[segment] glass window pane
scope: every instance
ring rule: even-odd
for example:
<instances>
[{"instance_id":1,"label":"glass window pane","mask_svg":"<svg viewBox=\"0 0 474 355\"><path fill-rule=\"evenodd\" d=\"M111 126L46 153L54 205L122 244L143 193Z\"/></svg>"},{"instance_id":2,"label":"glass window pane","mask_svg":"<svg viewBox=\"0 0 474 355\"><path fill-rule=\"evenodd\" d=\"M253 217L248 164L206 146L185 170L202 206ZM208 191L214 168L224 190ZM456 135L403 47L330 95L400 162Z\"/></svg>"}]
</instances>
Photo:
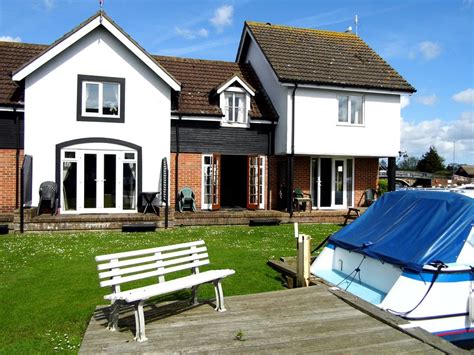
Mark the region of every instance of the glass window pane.
<instances>
[{"instance_id":1,"label":"glass window pane","mask_svg":"<svg viewBox=\"0 0 474 355\"><path fill-rule=\"evenodd\" d=\"M104 154L104 162L103 173L104 179L103 188L104 197L103 195L104 201L104 208L116 208L116 154Z\"/></svg>"},{"instance_id":2,"label":"glass window pane","mask_svg":"<svg viewBox=\"0 0 474 355\"><path fill-rule=\"evenodd\" d=\"M233 102L233 94L231 93L227 94L225 94L226 100L226 112L225 112L227 120L232 121L234 121Z\"/></svg>"},{"instance_id":3,"label":"glass window pane","mask_svg":"<svg viewBox=\"0 0 474 355\"><path fill-rule=\"evenodd\" d=\"M319 181L318 164L318 160L317 158L313 158L312 160L311 158L312 181L312 189L311 193L312 199L312 206L317 206L317 199L319 187Z\"/></svg>"},{"instance_id":4,"label":"glass window pane","mask_svg":"<svg viewBox=\"0 0 474 355\"><path fill-rule=\"evenodd\" d=\"M71 152L67 151L66 153L65 151L65 158L75 158L75 152Z\"/></svg>"},{"instance_id":5,"label":"glass window pane","mask_svg":"<svg viewBox=\"0 0 474 355\"><path fill-rule=\"evenodd\" d=\"M351 123L354 124L362 124L362 97L360 96L352 96L351 95L350 100L351 110L350 108L351 115Z\"/></svg>"},{"instance_id":6,"label":"glass window pane","mask_svg":"<svg viewBox=\"0 0 474 355\"><path fill-rule=\"evenodd\" d=\"M244 122L245 102L245 96L242 94L236 94L235 96L236 98L235 103L237 115L237 119L236 120L240 122Z\"/></svg>"},{"instance_id":7,"label":"glass window pane","mask_svg":"<svg viewBox=\"0 0 474 355\"><path fill-rule=\"evenodd\" d=\"M64 210L69 211L76 210L77 206L77 162L63 162L63 190Z\"/></svg>"},{"instance_id":8,"label":"glass window pane","mask_svg":"<svg viewBox=\"0 0 474 355\"><path fill-rule=\"evenodd\" d=\"M350 207L353 205L352 196L353 191L352 172L352 164L353 160L351 159L347 159L347 174L346 172L347 178L346 182L347 200L347 206Z\"/></svg>"},{"instance_id":9,"label":"glass window pane","mask_svg":"<svg viewBox=\"0 0 474 355\"><path fill-rule=\"evenodd\" d=\"M127 159L131 160L135 159L135 154L133 153L125 153L125 159Z\"/></svg>"},{"instance_id":10,"label":"glass window pane","mask_svg":"<svg viewBox=\"0 0 474 355\"><path fill-rule=\"evenodd\" d=\"M103 114L106 115L115 115L113 116L119 115L119 83L103 83Z\"/></svg>"},{"instance_id":11,"label":"glass window pane","mask_svg":"<svg viewBox=\"0 0 474 355\"><path fill-rule=\"evenodd\" d=\"M86 83L85 98L86 108L86 112L95 113L99 113L99 86L98 84L90 83Z\"/></svg>"},{"instance_id":12,"label":"glass window pane","mask_svg":"<svg viewBox=\"0 0 474 355\"><path fill-rule=\"evenodd\" d=\"M342 205L343 203L343 192L344 188L343 183L343 178L344 174L343 169L344 162L336 159L335 164L335 180L334 182L335 186L334 191L335 189L335 204L338 205Z\"/></svg>"},{"instance_id":13,"label":"glass window pane","mask_svg":"<svg viewBox=\"0 0 474 355\"><path fill-rule=\"evenodd\" d=\"M346 96L339 96L338 98L339 112L338 121L341 122L348 122L348 97Z\"/></svg>"},{"instance_id":14,"label":"glass window pane","mask_svg":"<svg viewBox=\"0 0 474 355\"><path fill-rule=\"evenodd\" d=\"M124 163L123 166L123 210L134 210L136 207L136 163Z\"/></svg>"},{"instance_id":15,"label":"glass window pane","mask_svg":"<svg viewBox=\"0 0 474 355\"><path fill-rule=\"evenodd\" d=\"M84 208L97 208L97 193L96 195L97 187L97 158L96 154L84 154Z\"/></svg>"}]
</instances>

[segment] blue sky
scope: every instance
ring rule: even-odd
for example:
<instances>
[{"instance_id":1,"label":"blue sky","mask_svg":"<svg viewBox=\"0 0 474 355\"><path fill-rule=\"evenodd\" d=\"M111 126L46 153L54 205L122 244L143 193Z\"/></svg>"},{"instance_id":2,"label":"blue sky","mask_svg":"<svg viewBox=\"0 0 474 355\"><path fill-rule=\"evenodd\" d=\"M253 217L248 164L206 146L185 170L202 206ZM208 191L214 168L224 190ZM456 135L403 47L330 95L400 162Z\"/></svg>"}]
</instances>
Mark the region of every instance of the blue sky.
<instances>
[{"instance_id":1,"label":"blue sky","mask_svg":"<svg viewBox=\"0 0 474 355\"><path fill-rule=\"evenodd\" d=\"M401 148L411 156L419 157L434 144L447 163L452 163L454 147L456 162L474 164L474 0L447 0L349 1L335 0L289 1L239 0L229 1L181 0L169 1L147 0L104 0L104 9L119 25L147 50L154 54L234 61L244 21L251 20L302 27L342 31L353 24L355 13L359 18L358 34L418 90L413 96L404 98L402 114ZM90 16L98 10L98 0L0 0L0 39L49 44Z\"/></svg>"}]
</instances>

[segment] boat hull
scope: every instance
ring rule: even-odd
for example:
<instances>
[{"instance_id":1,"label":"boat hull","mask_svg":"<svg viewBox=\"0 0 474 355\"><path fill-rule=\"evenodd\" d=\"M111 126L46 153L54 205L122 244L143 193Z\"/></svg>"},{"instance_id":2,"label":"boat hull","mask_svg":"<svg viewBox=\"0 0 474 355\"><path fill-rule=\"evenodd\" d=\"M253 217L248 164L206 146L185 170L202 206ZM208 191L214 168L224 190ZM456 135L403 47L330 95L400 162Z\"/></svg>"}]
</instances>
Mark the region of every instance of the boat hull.
<instances>
[{"instance_id":1,"label":"boat hull","mask_svg":"<svg viewBox=\"0 0 474 355\"><path fill-rule=\"evenodd\" d=\"M420 327L451 342L457 343L470 342L474 341L474 305L472 289L474 283L473 272L464 265L451 265L440 270L434 268L420 272L405 270L396 265L380 261L354 251L350 251L332 244L328 244L311 266L311 273L316 276L373 304L386 311L399 316Z\"/></svg>"}]
</instances>

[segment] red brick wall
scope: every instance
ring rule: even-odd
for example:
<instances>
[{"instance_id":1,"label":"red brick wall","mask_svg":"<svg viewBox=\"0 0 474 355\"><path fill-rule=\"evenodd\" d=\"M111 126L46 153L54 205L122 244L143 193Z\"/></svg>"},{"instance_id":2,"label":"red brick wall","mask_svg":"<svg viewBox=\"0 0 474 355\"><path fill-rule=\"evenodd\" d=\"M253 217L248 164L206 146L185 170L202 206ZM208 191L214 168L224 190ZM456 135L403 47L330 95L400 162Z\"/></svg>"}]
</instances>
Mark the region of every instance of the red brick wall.
<instances>
[{"instance_id":1,"label":"red brick wall","mask_svg":"<svg viewBox=\"0 0 474 355\"><path fill-rule=\"evenodd\" d=\"M355 159L354 192L354 200L355 206L364 206L365 204L363 194L366 189L371 188L376 188L378 184L378 174L379 162L378 158L357 158Z\"/></svg>"},{"instance_id":2,"label":"red brick wall","mask_svg":"<svg viewBox=\"0 0 474 355\"><path fill-rule=\"evenodd\" d=\"M178 191L184 187L188 187L192 189L195 194L196 200L196 206L199 210L201 206L201 190L202 168L202 155L198 153L179 153L178 176L179 180L178 185ZM175 168L176 164L176 153L171 153L170 158L170 205L174 207L176 203L175 190L176 177L176 172Z\"/></svg>"},{"instance_id":3,"label":"red brick wall","mask_svg":"<svg viewBox=\"0 0 474 355\"><path fill-rule=\"evenodd\" d=\"M301 188L304 193L311 193L310 178L311 178L310 173L311 162L311 158L307 156L295 156L294 179L294 188Z\"/></svg>"},{"instance_id":4,"label":"red brick wall","mask_svg":"<svg viewBox=\"0 0 474 355\"><path fill-rule=\"evenodd\" d=\"M12 213L15 208L16 197L15 199L16 181L16 174L15 170L16 162L16 149L0 149L0 213ZM20 154L19 166L20 168L23 160L23 152L21 149Z\"/></svg>"},{"instance_id":5,"label":"red brick wall","mask_svg":"<svg viewBox=\"0 0 474 355\"><path fill-rule=\"evenodd\" d=\"M189 187L194 191L196 198L196 205L197 209L201 209L202 197L202 154L198 153L179 153L178 174L178 191L184 187ZM171 153L170 158L170 205L174 207L176 203L175 195L176 175L176 153ZM266 175L265 180L265 187L268 188L269 179L268 178L268 166L269 162L266 158L265 171ZM264 195L264 199L267 200L267 193L265 190ZM265 201L265 208L268 208L268 201ZM271 200L274 197L270 197Z\"/></svg>"}]
</instances>

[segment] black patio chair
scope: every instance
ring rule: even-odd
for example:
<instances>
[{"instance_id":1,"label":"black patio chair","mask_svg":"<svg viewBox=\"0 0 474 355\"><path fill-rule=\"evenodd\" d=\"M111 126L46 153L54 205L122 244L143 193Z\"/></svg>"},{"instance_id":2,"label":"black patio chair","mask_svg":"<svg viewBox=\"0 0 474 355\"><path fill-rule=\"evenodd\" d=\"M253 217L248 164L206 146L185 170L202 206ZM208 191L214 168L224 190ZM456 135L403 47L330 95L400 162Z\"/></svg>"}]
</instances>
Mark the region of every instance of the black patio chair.
<instances>
[{"instance_id":1,"label":"black patio chair","mask_svg":"<svg viewBox=\"0 0 474 355\"><path fill-rule=\"evenodd\" d=\"M40 200L39 201L37 211L37 215L40 215L44 210L50 211L50 214L53 215L57 214L58 204L58 192L57 183L50 181L45 182L41 183L39 191ZM49 201L49 207L46 203L46 201Z\"/></svg>"}]
</instances>

